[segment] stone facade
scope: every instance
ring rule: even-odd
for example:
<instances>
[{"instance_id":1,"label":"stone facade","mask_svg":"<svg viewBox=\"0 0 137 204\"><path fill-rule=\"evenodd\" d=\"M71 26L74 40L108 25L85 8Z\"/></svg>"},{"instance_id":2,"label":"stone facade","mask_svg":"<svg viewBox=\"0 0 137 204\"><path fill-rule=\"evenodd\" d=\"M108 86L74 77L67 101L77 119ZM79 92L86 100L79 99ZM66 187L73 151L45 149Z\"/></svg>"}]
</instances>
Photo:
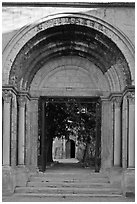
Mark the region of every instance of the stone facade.
<instances>
[{"instance_id":1,"label":"stone facade","mask_svg":"<svg viewBox=\"0 0 137 204\"><path fill-rule=\"evenodd\" d=\"M31 173L37 171L38 139L38 101L40 96L56 96L65 97L69 96L90 97L100 97L102 106L101 121L101 171L108 171L111 181L114 182L113 177L118 171L119 173L115 182L120 183L122 190L124 194L134 192L135 144L134 146L135 138L135 107L134 82L135 78L134 33L134 14L135 10L134 5L111 7L100 8L98 3L97 9L85 9L80 13L62 13L58 14L58 9L56 14L41 19L28 25L16 30L10 28L10 23L15 24L14 20L16 12L22 12L19 18L23 17L24 8L19 7L3 8L3 25L6 29L3 32L3 91L3 192L14 192L15 186L25 186L28 178ZM31 17L37 11L32 7L27 15ZM38 17L43 17L43 8L39 9L40 13ZM12 18L7 18L6 11ZM25 14L22 22L20 22L22 26L25 18Z\"/></svg>"}]
</instances>

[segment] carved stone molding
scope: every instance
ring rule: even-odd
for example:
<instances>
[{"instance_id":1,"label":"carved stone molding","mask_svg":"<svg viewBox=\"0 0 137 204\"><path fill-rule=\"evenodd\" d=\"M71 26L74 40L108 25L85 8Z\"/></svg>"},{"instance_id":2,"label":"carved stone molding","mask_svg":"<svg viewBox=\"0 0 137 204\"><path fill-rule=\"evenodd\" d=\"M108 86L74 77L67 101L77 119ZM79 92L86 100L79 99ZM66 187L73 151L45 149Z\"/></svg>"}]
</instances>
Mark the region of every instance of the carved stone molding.
<instances>
[{"instance_id":1,"label":"carved stone molding","mask_svg":"<svg viewBox=\"0 0 137 204\"><path fill-rule=\"evenodd\" d=\"M4 102L9 103L10 103L13 96L10 90L5 90L3 91L2 92L2 96L4 100Z\"/></svg>"},{"instance_id":2,"label":"carved stone molding","mask_svg":"<svg viewBox=\"0 0 137 204\"><path fill-rule=\"evenodd\" d=\"M51 27L58 26L66 24L71 24L82 25L87 26L93 28L95 27L97 29L104 32L108 32L106 31L106 27L99 22L97 22L93 20L89 19L85 19L81 17L61 17L57 18L48 20L45 22L43 22L37 25L36 30L36 32L39 32L46 29Z\"/></svg>"},{"instance_id":3,"label":"carved stone molding","mask_svg":"<svg viewBox=\"0 0 137 204\"><path fill-rule=\"evenodd\" d=\"M25 107L25 105L27 102L27 100L25 96L19 96L18 99L18 103L20 107Z\"/></svg>"},{"instance_id":4,"label":"carved stone molding","mask_svg":"<svg viewBox=\"0 0 137 204\"><path fill-rule=\"evenodd\" d=\"M127 98L129 101L129 103L134 105L135 103L135 93L133 92L131 92L127 94Z\"/></svg>"},{"instance_id":5,"label":"carved stone molding","mask_svg":"<svg viewBox=\"0 0 137 204\"><path fill-rule=\"evenodd\" d=\"M119 108L121 106L122 98L119 96L117 96L112 99L112 100L115 106L115 108Z\"/></svg>"}]
</instances>

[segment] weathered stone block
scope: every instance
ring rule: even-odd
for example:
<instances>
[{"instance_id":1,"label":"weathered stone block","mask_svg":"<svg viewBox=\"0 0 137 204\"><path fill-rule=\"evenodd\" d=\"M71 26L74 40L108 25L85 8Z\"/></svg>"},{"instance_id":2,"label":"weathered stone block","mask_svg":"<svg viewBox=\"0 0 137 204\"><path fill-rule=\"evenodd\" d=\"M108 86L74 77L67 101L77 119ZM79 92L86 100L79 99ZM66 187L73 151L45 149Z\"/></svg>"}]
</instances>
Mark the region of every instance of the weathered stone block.
<instances>
[{"instance_id":1,"label":"weathered stone block","mask_svg":"<svg viewBox=\"0 0 137 204\"><path fill-rule=\"evenodd\" d=\"M109 177L110 183L111 183L113 187L119 187L121 190L121 194L122 192L121 186L122 176L122 168L120 167L111 167L113 168L106 169L108 177Z\"/></svg>"},{"instance_id":2,"label":"weathered stone block","mask_svg":"<svg viewBox=\"0 0 137 204\"><path fill-rule=\"evenodd\" d=\"M15 171L10 167L4 167L3 165L2 170L2 194L4 195L8 195L13 193L16 185Z\"/></svg>"},{"instance_id":3,"label":"weathered stone block","mask_svg":"<svg viewBox=\"0 0 137 204\"><path fill-rule=\"evenodd\" d=\"M135 169L125 169L127 170L123 171L122 180L122 184L123 194L128 197L130 196L134 196L135 194Z\"/></svg>"},{"instance_id":4,"label":"weathered stone block","mask_svg":"<svg viewBox=\"0 0 137 204\"><path fill-rule=\"evenodd\" d=\"M16 169L16 186L26 186L29 176L29 170L24 166L18 166Z\"/></svg>"}]
</instances>

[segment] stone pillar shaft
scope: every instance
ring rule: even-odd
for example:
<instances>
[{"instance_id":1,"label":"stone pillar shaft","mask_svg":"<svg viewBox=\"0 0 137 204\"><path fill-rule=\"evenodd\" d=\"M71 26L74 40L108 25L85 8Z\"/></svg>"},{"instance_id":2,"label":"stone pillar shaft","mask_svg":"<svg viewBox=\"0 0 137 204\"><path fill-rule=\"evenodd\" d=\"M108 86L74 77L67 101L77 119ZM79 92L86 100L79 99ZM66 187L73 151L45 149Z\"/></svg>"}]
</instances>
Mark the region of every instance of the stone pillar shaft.
<instances>
[{"instance_id":1,"label":"stone pillar shaft","mask_svg":"<svg viewBox=\"0 0 137 204\"><path fill-rule=\"evenodd\" d=\"M120 115L121 117L120 105L121 99L120 97L116 97L114 103L115 101L115 113L114 128L114 166L120 166L121 164L121 119Z\"/></svg>"},{"instance_id":2,"label":"stone pillar shaft","mask_svg":"<svg viewBox=\"0 0 137 204\"><path fill-rule=\"evenodd\" d=\"M130 168L134 168L135 166L135 113L134 94L130 94L128 97L129 101L129 127L128 142L128 167Z\"/></svg>"},{"instance_id":3,"label":"stone pillar shaft","mask_svg":"<svg viewBox=\"0 0 137 204\"><path fill-rule=\"evenodd\" d=\"M66 156L66 144L65 137L63 137L63 157L65 160Z\"/></svg>"},{"instance_id":4,"label":"stone pillar shaft","mask_svg":"<svg viewBox=\"0 0 137 204\"><path fill-rule=\"evenodd\" d=\"M4 91L6 92L3 92L4 103L3 112L3 118L4 116L3 121L3 165L5 166L9 166L10 164L10 128L11 122L10 117L11 119L10 114L11 104L11 100L12 94L8 91Z\"/></svg>"},{"instance_id":5,"label":"stone pillar shaft","mask_svg":"<svg viewBox=\"0 0 137 204\"><path fill-rule=\"evenodd\" d=\"M19 121L18 136L18 165L24 165L25 148L24 144L25 146L25 105L26 101L25 97L21 96L18 101L19 101Z\"/></svg>"},{"instance_id":6,"label":"stone pillar shaft","mask_svg":"<svg viewBox=\"0 0 137 204\"><path fill-rule=\"evenodd\" d=\"M127 143L128 127L128 109L127 105L128 106L127 102L127 98L125 96L123 99L122 115L122 166L123 168L127 168Z\"/></svg>"},{"instance_id":7,"label":"stone pillar shaft","mask_svg":"<svg viewBox=\"0 0 137 204\"><path fill-rule=\"evenodd\" d=\"M102 169L111 168L113 164L113 131L113 123L112 112L113 114L112 106L112 102L110 101L106 98L102 98L102 109L101 126L101 167Z\"/></svg>"}]
</instances>

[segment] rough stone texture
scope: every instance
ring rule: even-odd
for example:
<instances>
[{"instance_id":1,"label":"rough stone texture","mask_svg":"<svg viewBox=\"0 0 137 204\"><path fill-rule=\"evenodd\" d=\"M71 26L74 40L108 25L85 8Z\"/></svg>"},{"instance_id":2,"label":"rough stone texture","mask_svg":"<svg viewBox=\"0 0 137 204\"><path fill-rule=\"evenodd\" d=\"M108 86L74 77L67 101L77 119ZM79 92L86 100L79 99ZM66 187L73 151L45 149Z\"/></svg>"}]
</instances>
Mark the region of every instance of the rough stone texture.
<instances>
[{"instance_id":1,"label":"rough stone texture","mask_svg":"<svg viewBox=\"0 0 137 204\"><path fill-rule=\"evenodd\" d=\"M29 170L24 166L17 166L16 169L15 174L16 178L15 176L16 180L16 186L26 186L28 179L30 175L29 174Z\"/></svg>"},{"instance_id":2,"label":"rough stone texture","mask_svg":"<svg viewBox=\"0 0 137 204\"><path fill-rule=\"evenodd\" d=\"M107 168L107 172L106 170L108 176L110 180L110 183L115 187L119 187L121 189L121 193L123 193L122 180L122 172L123 172L122 168L118 167L113 167L108 169Z\"/></svg>"},{"instance_id":3,"label":"rough stone texture","mask_svg":"<svg viewBox=\"0 0 137 204\"><path fill-rule=\"evenodd\" d=\"M3 195L8 195L13 193L16 185L16 181L15 172L11 167L2 167L2 191Z\"/></svg>"},{"instance_id":4,"label":"rough stone texture","mask_svg":"<svg viewBox=\"0 0 137 204\"><path fill-rule=\"evenodd\" d=\"M123 194L128 197L136 195L135 194L135 169L125 169L127 170L123 171L122 180L122 184Z\"/></svg>"},{"instance_id":5,"label":"rough stone texture","mask_svg":"<svg viewBox=\"0 0 137 204\"><path fill-rule=\"evenodd\" d=\"M134 31L135 25L135 17L134 8L100 8L90 11L86 12L92 15L94 15L108 22L112 25L117 27L119 29L125 33L132 42L134 45L135 39L135 35Z\"/></svg>"},{"instance_id":6,"label":"rough stone texture","mask_svg":"<svg viewBox=\"0 0 137 204\"><path fill-rule=\"evenodd\" d=\"M135 200L134 198L130 198L120 197L122 198L112 197L108 198L107 196L107 198L102 196L98 197L94 197L88 198L87 196L83 198L82 197L78 197L72 196L73 197L66 196L62 197L54 196L56 197L51 196L46 198L45 197L37 196L31 196L27 197L21 196L20 197L15 195L8 197L3 196L3 202L39 202L37 203L42 202L134 202Z\"/></svg>"}]
</instances>

